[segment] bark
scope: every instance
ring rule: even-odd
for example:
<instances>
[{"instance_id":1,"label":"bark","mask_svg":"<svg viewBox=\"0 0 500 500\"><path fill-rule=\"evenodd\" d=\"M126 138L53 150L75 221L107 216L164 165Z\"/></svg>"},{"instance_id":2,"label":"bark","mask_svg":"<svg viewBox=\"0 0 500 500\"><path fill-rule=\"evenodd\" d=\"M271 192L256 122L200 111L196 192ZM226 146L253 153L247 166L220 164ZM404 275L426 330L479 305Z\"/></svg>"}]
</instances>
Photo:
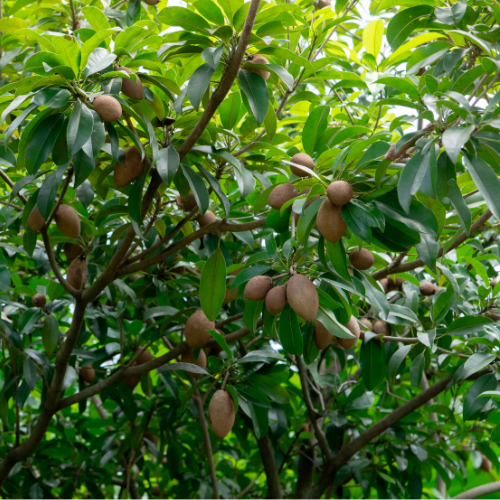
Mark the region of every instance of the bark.
<instances>
[{"instance_id":1,"label":"bark","mask_svg":"<svg viewBox=\"0 0 500 500\"><path fill-rule=\"evenodd\" d=\"M281 486L277 469L272 445L268 435L267 435L257 440L265 473L267 478L267 482L268 490L266 498L271 499L283 499L282 495Z\"/></svg>"},{"instance_id":2,"label":"bark","mask_svg":"<svg viewBox=\"0 0 500 500\"><path fill-rule=\"evenodd\" d=\"M299 454L297 474L297 479L296 488L294 494L294 498L299 499L308 498L310 490L312 486L314 476L315 464L315 450L311 445L311 440L306 440L307 446L301 445L301 453Z\"/></svg>"},{"instance_id":3,"label":"bark","mask_svg":"<svg viewBox=\"0 0 500 500\"><path fill-rule=\"evenodd\" d=\"M456 499L468 499L477 498L493 493L500 492L500 480L492 483L482 485L471 489L461 493L453 498Z\"/></svg>"}]
</instances>

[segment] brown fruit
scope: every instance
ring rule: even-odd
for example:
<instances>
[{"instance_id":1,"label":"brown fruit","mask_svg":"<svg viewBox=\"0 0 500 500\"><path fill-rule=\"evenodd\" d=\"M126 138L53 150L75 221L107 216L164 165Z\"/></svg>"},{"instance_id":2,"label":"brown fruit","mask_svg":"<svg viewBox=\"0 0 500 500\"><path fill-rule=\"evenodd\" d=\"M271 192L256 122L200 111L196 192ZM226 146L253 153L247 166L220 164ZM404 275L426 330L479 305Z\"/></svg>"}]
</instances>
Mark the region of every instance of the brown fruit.
<instances>
[{"instance_id":1,"label":"brown fruit","mask_svg":"<svg viewBox=\"0 0 500 500\"><path fill-rule=\"evenodd\" d=\"M287 304L287 300L286 289L284 286L277 286L268 291L265 298L266 302L266 307L271 314L277 314L281 312Z\"/></svg>"},{"instance_id":2,"label":"brown fruit","mask_svg":"<svg viewBox=\"0 0 500 500\"><path fill-rule=\"evenodd\" d=\"M177 202L181 209L185 211L185 212L189 212L194 209L197 205L196 199L194 195L194 193L190 192L186 198L178 197L176 198Z\"/></svg>"},{"instance_id":3,"label":"brown fruit","mask_svg":"<svg viewBox=\"0 0 500 500\"><path fill-rule=\"evenodd\" d=\"M297 315L309 322L314 322L318 311L319 303L319 297L315 286L312 281L305 276L300 274L295 274L287 281L287 296L288 302Z\"/></svg>"},{"instance_id":4,"label":"brown fruit","mask_svg":"<svg viewBox=\"0 0 500 500\"><path fill-rule=\"evenodd\" d=\"M372 330L373 332L378 334L382 334L386 336L390 336L391 334L390 328L387 322L386 322L382 320L378 320L373 324L373 328Z\"/></svg>"},{"instance_id":5,"label":"brown fruit","mask_svg":"<svg viewBox=\"0 0 500 500\"><path fill-rule=\"evenodd\" d=\"M235 419L235 410L234 403L229 393L224 390L217 390L212 397L209 404L208 413L212 428L217 437L222 439L226 437L233 427Z\"/></svg>"},{"instance_id":6,"label":"brown fruit","mask_svg":"<svg viewBox=\"0 0 500 500\"><path fill-rule=\"evenodd\" d=\"M111 96L107 95L100 95L94 99L93 104L93 109L99 116L103 122L112 122L120 119L122 115L122 109L120 104L117 99Z\"/></svg>"},{"instance_id":7,"label":"brown fruit","mask_svg":"<svg viewBox=\"0 0 500 500\"><path fill-rule=\"evenodd\" d=\"M200 367L206 370L207 361L206 352L202 349L200 349L198 359L194 359L194 354L192 349L188 349L182 353L181 362L186 363L192 364ZM203 375L199 373L188 372L189 376L193 378L197 379Z\"/></svg>"},{"instance_id":8,"label":"brown fruit","mask_svg":"<svg viewBox=\"0 0 500 500\"><path fill-rule=\"evenodd\" d=\"M289 183L284 183L276 186L271 192L269 196L269 205L276 210L280 210L285 203L290 200L298 196L298 192L297 188L293 185Z\"/></svg>"},{"instance_id":9,"label":"brown fruit","mask_svg":"<svg viewBox=\"0 0 500 500\"><path fill-rule=\"evenodd\" d=\"M33 296L32 301L33 305L40 308L44 307L46 303L46 297L43 295L38 293Z\"/></svg>"},{"instance_id":10,"label":"brown fruit","mask_svg":"<svg viewBox=\"0 0 500 500\"><path fill-rule=\"evenodd\" d=\"M355 317L351 316L350 320L345 326L356 338L347 339L341 338L337 338L338 343L342 348L346 349L351 348L355 346L360 336L360 328L358 323Z\"/></svg>"},{"instance_id":11,"label":"brown fruit","mask_svg":"<svg viewBox=\"0 0 500 500\"><path fill-rule=\"evenodd\" d=\"M208 330L215 330L215 323L207 318L205 314L201 309L190 316L187 321L185 327L185 334L188 345L192 348L200 347L207 343L212 337Z\"/></svg>"},{"instance_id":12,"label":"brown fruit","mask_svg":"<svg viewBox=\"0 0 500 500\"><path fill-rule=\"evenodd\" d=\"M134 144L125 151L123 159L115 165L114 172L114 182L117 187L121 188L131 183L142 174L146 166L145 162L141 158L141 153L137 147Z\"/></svg>"},{"instance_id":13,"label":"brown fruit","mask_svg":"<svg viewBox=\"0 0 500 500\"><path fill-rule=\"evenodd\" d=\"M128 78L123 78L122 81L121 92L132 99L139 100L143 100L143 86L138 76L136 74L136 81ZM119 66L116 71L123 71L129 74L135 74L130 68Z\"/></svg>"},{"instance_id":14,"label":"brown fruit","mask_svg":"<svg viewBox=\"0 0 500 500\"><path fill-rule=\"evenodd\" d=\"M327 191L327 196L331 203L338 206L342 206L350 202L353 196L353 190L350 184L345 181L334 181L328 186Z\"/></svg>"},{"instance_id":15,"label":"brown fruit","mask_svg":"<svg viewBox=\"0 0 500 500\"><path fill-rule=\"evenodd\" d=\"M80 257L73 260L68 268L67 273L67 281L71 286L77 290L81 289L83 282L83 276L85 268L85 260L80 259Z\"/></svg>"},{"instance_id":16,"label":"brown fruit","mask_svg":"<svg viewBox=\"0 0 500 500\"><path fill-rule=\"evenodd\" d=\"M198 215L197 219L200 226L201 227L203 227L216 221L217 220L215 215L212 211L208 210L202 215Z\"/></svg>"},{"instance_id":17,"label":"brown fruit","mask_svg":"<svg viewBox=\"0 0 500 500\"><path fill-rule=\"evenodd\" d=\"M431 296L435 294L436 292L436 288L434 284L429 282L423 282L422 284L421 282L419 289L423 296Z\"/></svg>"},{"instance_id":18,"label":"brown fruit","mask_svg":"<svg viewBox=\"0 0 500 500\"><path fill-rule=\"evenodd\" d=\"M126 385L133 390L139 383L141 379L141 375L135 375L131 376L126 376L122 379ZM137 365L136 361L134 361L131 365L132 367Z\"/></svg>"},{"instance_id":19,"label":"brown fruit","mask_svg":"<svg viewBox=\"0 0 500 500\"><path fill-rule=\"evenodd\" d=\"M65 236L76 239L80 236L81 226L79 217L77 212L71 207L65 204L61 204L58 209L55 215L55 221L58 228Z\"/></svg>"},{"instance_id":20,"label":"brown fruit","mask_svg":"<svg viewBox=\"0 0 500 500\"><path fill-rule=\"evenodd\" d=\"M45 220L41 215L37 206L35 206L29 216L27 220L27 224L29 228L36 232L38 232L42 229L45 224Z\"/></svg>"},{"instance_id":21,"label":"brown fruit","mask_svg":"<svg viewBox=\"0 0 500 500\"><path fill-rule=\"evenodd\" d=\"M302 424L300 429L299 432L300 433L305 432L309 432L310 430L309 424L307 423L303 423L305 424Z\"/></svg>"},{"instance_id":22,"label":"brown fruit","mask_svg":"<svg viewBox=\"0 0 500 500\"><path fill-rule=\"evenodd\" d=\"M381 285L383 289L386 294L389 293L390 289L389 282L388 283L388 278L382 278L380 281L380 285Z\"/></svg>"},{"instance_id":23,"label":"brown fruit","mask_svg":"<svg viewBox=\"0 0 500 500\"><path fill-rule=\"evenodd\" d=\"M227 304L231 302L237 298L238 291L237 287L233 290L232 291L231 286L234 280L233 276L229 281L227 290L226 291L223 303ZM241 270L240 268L232 273L233 275L237 275Z\"/></svg>"},{"instance_id":24,"label":"brown fruit","mask_svg":"<svg viewBox=\"0 0 500 500\"><path fill-rule=\"evenodd\" d=\"M319 10L331 5L331 0L320 0L313 4L315 7L315 8Z\"/></svg>"},{"instance_id":25,"label":"brown fruit","mask_svg":"<svg viewBox=\"0 0 500 500\"><path fill-rule=\"evenodd\" d=\"M66 257L68 261L72 261L83 253L83 248L79 245L74 243L66 242L64 245L63 250Z\"/></svg>"},{"instance_id":26,"label":"brown fruit","mask_svg":"<svg viewBox=\"0 0 500 500\"><path fill-rule=\"evenodd\" d=\"M490 281L490 287L493 288L497 285L498 281L498 280L499 279L495 278L491 280Z\"/></svg>"},{"instance_id":27,"label":"brown fruit","mask_svg":"<svg viewBox=\"0 0 500 500\"><path fill-rule=\"evenodd\" d=\"M96 374L95 375L95 370L91 365L87 365L82 367L81 366L79 374L82 380L85 382L90 384L94 382Z\"/></svg>"},{"instance_id":28,"label":"brown fruit","mask_svg":"<svg viewBox=\"0 0 500 500\"><path fill-rule=\"evenodd\" d=\"M151 352L147 348L145 351L143 347L138 347L135 353L135 355L139 355L138 356L135 361L136 361L138 365L141 365L155 359Z\"/></svg>"},{"instance_id":29,"label":"brown fruit","mask_svg":"<svg viewBox=\"0 0 500 500\"><path fill-rule=\"evenodd\" d=\"M319 231L327 241L334 243L340 240L347 230L347 225L343 219L341 209L339 206L334 205L327 199L325 199L319 209L316 222Z\"/></svg>"},{"instance_id":30,"label":"brown fruit","mask_svg":"<svg viewBox=\"0 0 500 500\"><path fill-rule=\"evenodd\" d=\"M311 170L315 168L313 159L309 155L305 153L297 153L291 158L291 162L296 164L301 165ZM304 171L298 167L291 165L290 167L293 174L299 177L306 177L311 175Z\"/></svg>"},{"instance_id":31,"label":"brown fruit","mask_svg":"<svg viewBox=\"0 0 500 500\"><path fill-rule=\"evenodd\" d=\"M387 278L390 291L401 291L402 289L403 284L406 280L402 279L404 278L397 277L396 276L394 280L391 276Z\"/></svg>"},{"instance_id":32,"label":"brown fruit","mask_svg":"<svg viewBox=\"0 0 500 500\"><path fill-rule=\"evenodd\" d=\"M367 318L363 318L360 321L369 331L373 331L373 325Z\"/></svg>"},{"instance_id":33,"label":"brown fruit","mask_svg":"<svg viewBox=\"0 0 500 500\"><path fill-rule=\"evenodd\" d=\"M492 462L484 455L482 455L482 462L480 466L480 468L484 471L488 473L492 470Z\"/></svg>"},{"instance_id":34,"label":"brown fruit","mask_svg":"<svg viewBox=\"0 0 500 500\"><path fill-rule=\"evenodd\" d=\"M273 282L271 278L267 276L255 276L248 281L245 287L244 292L244 298L248 300L255 301L265 300L267 294L273 286Z\"/></svg>"},{"instance_id":35,"label":"brown fruit","mask_svg":"<svg viewBox=\"0 0 500 500\"><path fill-rule=\"evenodd\" d=\"M246 62L249 62L253 64L269 64L269 61L264 56L256 54L248 57ZM248 67L244 69L254 73L260 75L266 82L270 76L270 72L264 70L259 68L252 68Z\"/></svg>"},{"instance_id":36,"label":"brown fruit","mask_svg":"<svg viewBox=\"0 0 500 500\"><path fill-rule=\"evenodd\" d=\"M77 21L75 25L75 31L80 29L81 28L81 24L80 21Z\"/></svg>"},{"instance_id":37,"label":"brown fruit","mask_svg":"<svg viewBox=\"0 0 500 500\"><path fill-rule=\"evenodd\" d=\"M143 438L146 438L156 446L157 446L159 441L157 436L150 431L148 430L146 430L143 435Z\"/></svg>"},{"instance_id":38,"label":"brown fruit","mask_svg":"<svg viewBox=\"0 0 500 500\"><path fill-rule=\"evenodd\" d=\"M360 250L358 249L352 250L349 256L349 259L354 268L358 270L368 270L373 266L374 262L374 257L372 253L368 250L365 247Z\"/></svg>"},{"instance_id":39,"label":"brown fruit","mask_svg":"<svg viewBox=\"0 0 500 500\"><path fill-rule=\"evenodd\" d=\"M323 350L327 348L331 343L333 339L333 336L320 321L317 320L315 323L314 340L316 346L319 350Z\"/></svg>"}]
</instances>

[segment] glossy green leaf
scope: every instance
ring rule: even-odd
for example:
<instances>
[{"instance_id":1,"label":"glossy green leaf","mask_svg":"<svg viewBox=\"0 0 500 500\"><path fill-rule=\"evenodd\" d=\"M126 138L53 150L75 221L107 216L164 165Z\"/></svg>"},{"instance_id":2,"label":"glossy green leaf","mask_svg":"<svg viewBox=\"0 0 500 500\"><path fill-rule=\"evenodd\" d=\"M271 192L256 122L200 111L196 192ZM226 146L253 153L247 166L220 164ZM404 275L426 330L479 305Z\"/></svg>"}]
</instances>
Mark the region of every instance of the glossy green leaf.
<instances>
[{"instance_id":1,"label":"glossy green leaf","mask_svg":"<svg viewBox=\"0 0 500 500\"><path fill-rule=\"evenodd\" d=\"M217 317L223 302L226 290L226 265L224 257L220 249L217 249L210 257L204 266L201 274L200 285L200 302L202 309L209 320L214 321Z\"/></svg>"},{"instance_id":2,"label":"glossy green leaf","mask_svg":"<svg viewBox=\"0 0 500 500\"><path fill-rule=\"evenodd\" d=\"M288 304L287 304L281 313L279 325L279 338L284 350L289 354L301 356L303 351L303 341L297 315Z\"/></svg>"},{"instance_id":3,"label":"glossy green leaf","mask_svg":"<svg viewBox=\"0 0 500 500\"><path fill-rule=\"evenodd\" d=\"M267 86L263 78L255 73L244 70L240 70L238 73L238 79L241 91L243 92L247 98L254 117L258 125L262 124L266 116L269 104L269 95Z\"/></svg>"}]
</instances>

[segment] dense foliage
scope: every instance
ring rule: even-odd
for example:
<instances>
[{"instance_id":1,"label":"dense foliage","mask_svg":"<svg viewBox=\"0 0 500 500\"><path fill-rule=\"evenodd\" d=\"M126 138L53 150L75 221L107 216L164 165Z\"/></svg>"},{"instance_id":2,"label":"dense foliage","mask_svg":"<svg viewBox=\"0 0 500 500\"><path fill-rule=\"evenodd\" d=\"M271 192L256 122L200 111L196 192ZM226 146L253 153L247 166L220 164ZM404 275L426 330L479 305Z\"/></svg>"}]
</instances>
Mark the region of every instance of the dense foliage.
<instances>
[{"instance_id":1,"label":"dense foliage","mask_svg":"<svg viewBox=\"0 0 500 500\"><path fill-rule=\"evenodd\" d=\"M167 498L321 498L431 498L455 495L497 478L500 423L497 363L500 344L497 268L500 213L500 91L500 9L494 1L373 0L368 24L355 0L318 1L197 0L182 7L152 0L68 2L0 1L1 58L0 233L0 429L0 485L3 498ZM500 490L495 483L466 494L472 496Z\"/></svg>"}]
</instances>

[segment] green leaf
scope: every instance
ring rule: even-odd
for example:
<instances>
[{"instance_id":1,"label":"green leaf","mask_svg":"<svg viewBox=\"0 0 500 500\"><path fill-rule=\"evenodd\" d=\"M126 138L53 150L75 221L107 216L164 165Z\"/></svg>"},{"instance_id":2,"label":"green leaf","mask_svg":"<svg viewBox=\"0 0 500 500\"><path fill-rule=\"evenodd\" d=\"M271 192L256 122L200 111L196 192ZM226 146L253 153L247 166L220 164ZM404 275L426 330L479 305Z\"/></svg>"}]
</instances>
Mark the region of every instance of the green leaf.
<instances>
[{"instance_id":1,"label":"green leaf","mask_svg":"<svg viewBox=\"0 0 500 500\"><path fill-rule=\"evenodd\" d=\"M269 106L265 117L264 124L266 130L267 140L271 141L275 135L277 130L277 119L275 111L273 107Z\"/></svg>"},{"instance_id":2,"label":"green leaf","mask_svg":"<svg viewBox=\"0 0 500 500\"><path fill-rule=\"evenodd\" d=\"M288 304L287 304L282 312L281 312L279 324L279 338L284 350L289 354L301 356L303 351L303 341L297 315Z\"/></svg>"},{"instance_id":3,"label":"green leaf","mask_svg":"<svg viewBox=\"0 0 500 500\"><path fill-rule=\"evenodd\" d=\"M65 62L59 55L52 52L41 51L32 55L28 59L24 64L24 70L27 72L32 72L39 75L46 76L50 74L45 68L44 64L52 68L62 66L64 66Z\"/></svg>"},{"instance_id":4,"label":"green leaf","mask_svg":"<svg viewBox=\"0 0 500 500\"><path fill-rule=\"evenodd\" d=\"M203 311L210 321L214 321L217 317L223 302L226 290L226 264L222 252L219 247L210 257L203 267L200 280L200 303Z\"/></svg>"},{"instance_id":5,"label":"green leaf","mask_svg":"<svg viewBox=\"0 0 500 500\"><path fill-rule=\"evenodd\" d=\"M83 7L82 12L85 16L91 27L91 28L97 32L104 30L110 29L110 26L106 16L101 10L93 6L88 7Z\"/></svg>"},{"instance_id":6,"label":"green leaf","mask_svg":"<svg viewBox=\"0 0 500 500\"><path fill-rule=\"evenodd\" d=\"M71 156L75 155L91 137L94 123L92 112L80 101L74 103L74 107L69 119L67 134L67 139L68 151Z\"/></svg>"},{"instance_id":7,"label":"green leaf","mask_svg":"<svg viewBox=\"0 0 500 500\"><path fill-rule=\"evenodd\" d=\"M76 72L83 70L86 67L91 55L99 46L104 41L108 38L112 36L116 32L118 28L111 28L104 31L99 31L96 33L88 40L84 43L81 49L81 59L79 67ZM101 68L103 69L113 62L113 60ZM104 51L106 49L100 48Z\"/></svg>"},{"instance_id":8,"label":"green leaf","mask_svg":"<svg viewBox=\"0 0 500 500\"><path fill-rule=\"evenodd\" d=\"M162 366L157 369L158 374L159 373L167 371L186 371L192 373L197 373L205 375L210 375L206 370L199 366L190 363L180 362L176 362L174 363L170 363Z\"/></svg>"},{"instance_id":9,"label":"green leaf","mask_svg":"<svg viewBox=\"0 0 500 500\"><path fill-rule=\"evenodd\" d=\"M464 232L469 235L472 222L472 216L468 207L463 197L455 179L450 179L448 182L448 196L451 201L453 206L457 212L459 218L460 224Z\"/></svg>"},{"instance_id":10,"label":"green leaf","mask_svg":"<svg viewBox=\"0 0 500 500\"><path fill-rule=\"evenodd\" d=\"M56 173L52 173L46 177L40 189L37 200L37 206L40 213L45 220L49 218L57 193L58 187L60 183L60 177Z\"/></svg>"},{"instance_id":11,"label":"green leaf","mask_svg":"<svg viewBox=\"0 0 500 500\"><path fill-rule=\"evenodd\" d=\"M231 289L233 290L237 287L245 283L255 276L263 275L271 269L268 265L256 265L243 270L235 276L231 285Z\"/></svg>"},{"instance_id":12,"label":"green leaf","mask_svg":"<svg viewBox=\"0 0 500 500\"><path fill-rule=\"evenodd\" d=\"M225 129L232 130L236 125L239 119L240 114L241 102L241 96L239 92L234 92L229 94L218 108L221 121Z\"/></svg>"},{"instance_id":13,"label":"green leaf","mask_svg":"<svg viewBox=\"0 0 500 500\"><path fill-rule=\"evenodd\" d=\"M423 371L425 367L425 357L423 353L420 353L414 360L410 368L410 380L412 387L419 387L422 379Z\"/></svg>"},{"instance_id":14,"label":"green leaf","mask_svg":"<svg viewBox=\"0 0 500 500\"><path fill-rule=\"evenodd\" d=\"M311 203L311 204L304 212L300 217L297 225L296 232L296 236L298 240L304 247L307 246L309 235L316 220L317 215L320 206L324 199L318 199Z\"/></svg>"},{"instance_id":15,"label":"green leaf","mask_svg":"<svg viewBox=\"0 0 500 500\"><path fill-rule=\"evenodd\" d=\"M467 127L451 127L445 130L442 136L442 143L449 157L454 164L456 163L459 155L463 146L467 143L470 138L471 134L474 130L476 126L472 125Z\"/></svg>"},{"instance_id":16,"label":"green leaf","mask_svg":"<svg viewBox=\"0 0 500 500\"><path fill-rule=\"evenodd\" d=\"M193 191L200 213L203 214L206 212L209 206L209 196L208 191L202 179L192 168L185 165L181 163L181 169L189 184L192 191Z\"/></svg>"},{"instance_id":17,"label":"green leaf","mask_svg":"<svg viewBox=\"0 0 500 500\"><path fill-rule=\"evenodd\" d=\"M491 434L491 441L495 443L499 443L500 441L500 424L498 424L493 430Z\"/></svg>"},{"instance_id":18,"label":"green leaf","mask_svg":"<svg viewBox=\"0 0 500 500\"><path fill-rule=\"evenodd\" d=\"M246 327L254 334L257 328L257 323L261 315L262 311L263 301L246 301L245 304L243 314L243 321Z\"/></svg>"},{"instance_id":19,"label":"green leaf","mask_svg":"<svg viewBox=\"0 0 500 500\"><path fill-rule=\"evenodd\" d=\"M347 269L347 262L345 249L342 243L342 240L337 241L339 242L333 243L327 241L325 244L329 259L337 273L346 280L351 281L351 277Z\"/></svg>"},{"instance_id":20,"label":"green leaf","mask_svg":"<svg viewBox=\"0 0 500 500\"><path fill-rule=\"evenodd\" d=\"M398 183L398 198L401 206L408 214L410 209L411 197L417 193L428 170L429 166L428 160L425 159L431 154L424 155L417 153L405 164Z\"/></svg>"},{"instance_id":21,"label":"green leaf","mask_svg":"<svg viewBox=\"0 0 500 500\"><path fill-rule=\"evenodd\" d=\"M318 312L316 318L316 320L321 322L326 329L334 336L340 338L350 339L354 337L352 333L344 326L340 323L334 313L322 303L322 290L318 289L318 292L320 296L320 304L318 308Z\"/></svg>"},{"instance_id":22,"label":"green leaf","mask_svg":"<svg viewBox=\"0 0 500 500\"><path fill-rule=\"evenodd\" d=\"M230 394L233 400L234 405L235 407L235 411L238 412L239 404L239 399L238 394L236 390L233 386L228 384L227 386L226 384L226 389Z\"/></svg>"},{"instance_id":23,"label":"green leaf","mask_svg":"<svg viewBox=\"0 0 500 500\"><path fill-rule=\"evenodd\" d=\"M363 45L365 49L368 54L372 54L376 59L379 54L382 44L383 37L384 31L384 21L380 19L378 20L372 21L364 28L362 37L363 39Z\"/></svg>"},{"instance_id":24,"label":"green leaf","mask_svg":"<svg viewBox=\"0 0 500 500\"><path fill-rule=\"evenodd\" d=\"M262 124L266 116L269 104L269 95L266 83L260 75L243 69L238 71L238 79L240 88L244 93L247 98L253 115L258 125Z\"/></svg>"},{"instance_id":25,"label":"green leaf","mask_svg":"<svg viewBox=\"0 0 500 500\"><path fill-rule=\"evenodd\" d=\"M463 418L464 422L468 420L474 420L479 417L481 409L490 401L490 397L480 397L481 394L486 391L494 391L497 386L497 382L495 374L493 373L484 375L476 380L470 388L465 396L463 408Z\"/></svg>"},{"instance_id":26,"label":"green leaf","mask_svg":"<svg viewBox=\"0 0 500 500\"><path fill-rule=\"evenodd\" d=\"M454 382L467 379L468 377L481 370L487 366L496 359L496 354L476 353L471 356L460 368L455 374L454 378Z\"/></svg>"},{"instance_id":27,"label":"green leaf","mask_svg":"<svg viewBox=\"0 0 500 500\"><path fill-rule=\"evenodd\" d=\"M384 350L383 346L378 340L374 339L367 341L366 340L361 344L360 356L360 360L362 371L363 380L365 385L368 390L373 390L385 379L386 373L386 368Z\"/></svg>"},{"instance_id":28,"label":"green leaf","mask_svg":"<svg viewBox=\"0 0 500 500\"><path fill-rule=\"evenodd\" d=\"M222 190L218 180L212 175L202 166L200 164L196 164L198 169L213 190L223 206L226 217L228 217L230 212L231 204L230 202Z\"/></svg>"},{"instance_id":29,"label":"green leaf","mask_svg":"<svg viewBox=\"0 0 500 500\"><path fill-rule=\"evenodd\" d=\"M439 295L434 303L432 313L434 325L441 323L448 312L454 304L456 300L456 296L453 287L448 286L448 288Z\"/></svg>"},{"instance_id":30,"label":"green leaf","mask_svg":"<svg viewBox=\"0 0 500 500\"><path fill-rule=\"evenodd\" d=\"M44 323L42 327L42 342L45 350L48 356L51 356L57 346L60 337L58 322L53 314L49 314L45 319Z\"/></svg>"},{"instance_id":31,"label":"green leaf","mask_svg":"<svg viewBox=\"0 0 500 500\"><path fill-rule=\"evenodd\" d=\"M199 15L183 7L167 7L162 9L157 16L158 21L169 26L178 26L183 28L189 32L193 31L198 32L206 33L209 28L210 30L210 24Z\"/></svg>"},{"instance_id":32,"label":"green leaf","mask_svg":"<svg viewBox=\"0 0 500 500\"><path fill-rule=\"evenodd\" d=\"M187 89L187 94L190 101L194 108L198 111L202 98L209 86L211 78L215 70L207 64L205 64L196 69L189 81Z\"/></svg>"},{"instance_id":33,"label":"green leaf","mask_svg":"<svg viewBox=\"0 0 500 500\"><path fill-rule=\"evenodd\" d=\"M421 233L421 241L415 246L418 255L429 268L434 271L436 267L436 263L439 251L439 244L434 237L425 233Z\"/></svg>"},{"instance_id":34,"label":"green leaf","mask_svg":"<svg viewBox=\"0 0 500 500\"><path fill-rule=\"evenodd\" d=\"M399 12L392 18L387 27L387 40L393 50L395 50L404 43L412 32L419 27L421 23L420 18L430 14L433 12L433 7L426 5L419 5L417 6L408 8Z\"/></svg>"},{"instance_id":35,"label":"green leaf","mask_svg":"<svg viewBox=\"0 0 500 500\"><path fill-rule=\"evenodd\" d=\"M75 37L68 35L52 37L52 43L56 53L63 59L63 65L70 67L76 76L79 73L80 65L82 58L80 47Z\"/></svg>"},{"instance_id":36,"label":"green leaf","mask_svg":"<svg viewBox=\"0 0 500 500\"><path fill-rule=\"evenodd\" d=\"M459 318L455 320L448 326L447 330L447 334L460 336L475 333L483 329L484 326L493 323L493 320L489 317L468 315Z\"/></svg>"},{"instance_id":37,"label":"green leaf","mask_svg":"<svg viewBox=\"0 0 500 500\"><path fill-rule=\"evenodd\" d=\"M142 205L142 193L146 178L147 178L148 170L145 170L137 180L133 184L129 194L128 204L129 206L129 213L132 220L138 224L142 224L142 217L141 213Z\"/></svg>"},{"instance_id":38,"label":"green leaf","mask_svg":"<svg viewBox=\"0 0 500 500\"><path fill-rule=\"evenodd\" d=\"M63 107L67 104L72 94L66 89L54 88L45 88L37 92L32 102L40 106L44 105L55 109ZM5 111L2 115L2 122L5 113ZM29 97L27 96L18 96L21 97Z\"/></svg>"},{"instance_id":39,"label":"green leaf","mask_svg":"<svg viewBox=\"0 0 500 500\"><path fill-rule=\"evenodd\" d=\"M206 47L201 54L203 60L215 71L217 70L219 65L220 59L222 55L224 46L222 45L217 48L211 47ZM189 90L188 93L189 96Z\"/></svg>"},{"instance_id":40,"label":"green leaf","mask_svg":"<svg viewBox=\"0 0 500 500\"><path fill-rule=\"evenodd\" d=\"M302 142L305 152L310 155L314 154L315 147L319 137L324 133L327 128L329 119L330 107L328 106L318 106L310 113L304 125L302 133Z\"/></svg>"},{"instance_id":41,"label":"green leaf","mask_svg":"<svg viewBox=\"0 0 500 500\"><path fill-rule=\"evenodd\" d=\"M388 366L388 377L392 384L394 383L398 372L401 366L404 362L407 355L413 346L407 345L398 349L391 357Z\"/></svg>"},{"instance_id":42,"label":"green leaf","mask_svg":"<svg viewBox=\"0 0 500 500\"><path fill-rule=\"evenodd\" d=\"M383 84L394 88L408 95L412 100L418 101L419 97L419 92L416 86L408 79L401 78L395 77L384 77L379 79L374 83L379 84Z\"/></svg>"},{"instance_id":43,"label":"green leaf","mask_svg":"<svg viewBox=\"0 0 500 500\"><path fill-rule=\"evenodd\" d=\"M287 391L279 384L269 377L264 375L255 374L247 380L253 386L254 386L261 391L270 399L275 402L279 404L288 404L290 399Z\"/></svg>"},{"instance_id":44,"label":"green leaf","mask_svg":"<svg viewBox=\"0 0 500 500\"><path fill-rule=\"evenodd\" d=\"M249 402L247 402L254 427L254 429L257 439L259 439L263 437L267 434L269 426L268 411L267 409Z\"/></svg>"},{"instance_id":45,"label":"green leaf","mask_svg":"<svg viewBox=\"0 0 500 500\"><path fill-rule=\"evenodd\" d=\"M177 172L180 162L180 158L178 152L173 148L169 147L161 150L159 152L157 164L157 170L161 178L167 187L169 187Z\"/></svg>"},{"instance_id":46,"label":"green leaf","mask_svg":"<svg viewBox=\"0 0 500 500\"><path fill-rule=\"evenodd\" d=\"M33 390L36 384L37 376L36 368L33 362L30 357L27 357L23 364L23 372L25 380L31 392Z\"/></svg>"},{"instance_id":47,"label":"green leaf","mask_svg":"<svg viewBox=\"0 0 500 500\"><path fill-rule=\"evenodd\" d=\"M219 345L226 353L227 354L229 359L234 359L235 357L233 353L228 346L227 342L224 337L224 336L215 330L209 330L209 332Z\"/></svg>"}]
</instances>

